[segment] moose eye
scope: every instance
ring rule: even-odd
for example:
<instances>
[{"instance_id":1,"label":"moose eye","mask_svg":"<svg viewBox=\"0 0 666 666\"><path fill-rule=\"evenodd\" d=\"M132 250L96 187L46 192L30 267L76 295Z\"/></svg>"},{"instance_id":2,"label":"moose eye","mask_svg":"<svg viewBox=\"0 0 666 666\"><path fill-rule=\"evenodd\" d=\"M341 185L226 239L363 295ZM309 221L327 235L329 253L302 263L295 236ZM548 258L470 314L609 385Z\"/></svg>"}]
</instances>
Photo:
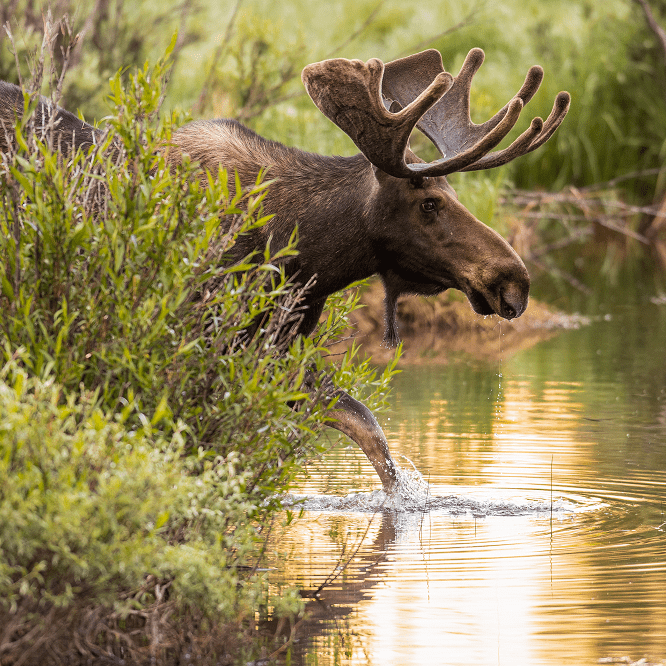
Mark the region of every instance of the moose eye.
<instances>
[{"instance_id":1,"label":"moose eye","mask_svg":"<svg viewBox=\"0 0 666 666\"><path fill-rule=\"evenodd\" d=\"M427 199L421 203L421 209L426 213L430 213L435 212L437 208L436 203L433 199Z\"/></svg>"}]
</instances>

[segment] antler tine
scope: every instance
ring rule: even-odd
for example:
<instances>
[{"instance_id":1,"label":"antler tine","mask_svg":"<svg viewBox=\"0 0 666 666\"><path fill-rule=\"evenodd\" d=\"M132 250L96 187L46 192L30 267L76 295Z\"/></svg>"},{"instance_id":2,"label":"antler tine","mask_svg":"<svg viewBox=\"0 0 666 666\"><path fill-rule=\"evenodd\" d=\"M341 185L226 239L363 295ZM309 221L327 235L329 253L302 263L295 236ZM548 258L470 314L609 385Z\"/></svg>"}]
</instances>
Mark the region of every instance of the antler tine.
<instances>
[{"instance_id":1,"label":"antler tine","mask_svg":"<svg viewBox=\"0 0 666 666\"><path fill-rule=\"evenodd\" d=\"M429 164L409 165L412 170L418 169L423 176L447 175L456 171L467 171L490 168L504 164L539 147L552 135L562 121L568 109L569 97L558 96L554 108L545 124L540 118L535 118L528 129L506 149L487 155L506 135L515 124L524 105L532 99L543 79L543 69L538 66L531 67L522 86L513 99L484 124L476 125L470 119L470 91L473 77L480 67L485 57L483 51L477 48L469 52L452 87L440 101L425 113L417 126L437 147L444 158ZM387 64L383 84L383 93L386 98L404 105L409 103L437 72L444 71L440 54L432 49Z\"/></svg>"},{"instance_id":2,"label":"antler tine","mask_svg":"<svg viewBox=\"0 0 666 666\"><path fill-rule=\"evenodd\" d=\"M542 131L544 126L544 122L540 117L536 117L532 121L529 128L522 134L506 149L485 155L458 171L470 171L486 169L500 166L505 164L519 156L525 154L531 150L531 145L535 139Z\"/></svg>"},{"instance_id":3,"label":"antler tine","mask_svg":"<svg viewBox=\"0 0 666 666\"><path fill-rule=\"evenodd\" d=\"M543 80L544 74L543 68L537 65L535 65L529 69L522 87L515 96L522 98L524 105L526 105L530 101L539 88Z\"/></svg>"},{"instance_id":4,"label":"antler tine","mask_svg":"<svg viewBox=\"0 0 666 666\"><path fill-rule=\"evenodd\" d=\"M426 86L396 113L389 112L383 104L381 93L384 65L379 59L372 59L365 63L359 60L340 59L327 60L309 65L302 71L302 79L309 95L320 110L349 136L373 165L393 176L402 178L414 176L414 165L406 165L404 155L411 132L421 118L452 86L454 78L443 70L432 77Z\"/></svg>"},{"instance_id":5,"label":"antler tine","mask_svg":"<svg viewBox=\"0 0 666 666\"><path fill-rule=\"evenodd\" d=\"M555 132L568 112L571 98L569 92L560 92L556 97L553 108L545 123L538 117L533 120L530 128L519 137L509 146L503 150L485 156L460 171L472 171L493 168L503 165L520 156L530 153L545 143Z\"/></svg>"}]
</instances>

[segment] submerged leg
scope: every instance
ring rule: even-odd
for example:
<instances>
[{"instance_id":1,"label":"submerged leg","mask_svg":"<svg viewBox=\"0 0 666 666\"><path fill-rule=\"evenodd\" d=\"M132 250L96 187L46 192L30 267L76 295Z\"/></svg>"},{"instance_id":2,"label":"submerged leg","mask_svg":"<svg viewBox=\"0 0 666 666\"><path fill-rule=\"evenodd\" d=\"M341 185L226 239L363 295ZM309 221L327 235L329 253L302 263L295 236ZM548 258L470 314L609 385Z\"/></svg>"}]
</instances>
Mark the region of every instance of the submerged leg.
<instances>
[{"instance_id":1,"label":"submerged leg","mask_svg":"<svg viewBox=\"0 0 666 666\"><path fill-rule=\"evenodd\" d=\"M345 391L335 391L338 398L335 409L329 414L337 420L326 424L344 433L357 444L369 459L380 478L384 490L387 494L392 491L397 481L397 469L389 451L388 444L383 432L372 412L365 405L349 396Z\"/></svg>"}]
</instances>

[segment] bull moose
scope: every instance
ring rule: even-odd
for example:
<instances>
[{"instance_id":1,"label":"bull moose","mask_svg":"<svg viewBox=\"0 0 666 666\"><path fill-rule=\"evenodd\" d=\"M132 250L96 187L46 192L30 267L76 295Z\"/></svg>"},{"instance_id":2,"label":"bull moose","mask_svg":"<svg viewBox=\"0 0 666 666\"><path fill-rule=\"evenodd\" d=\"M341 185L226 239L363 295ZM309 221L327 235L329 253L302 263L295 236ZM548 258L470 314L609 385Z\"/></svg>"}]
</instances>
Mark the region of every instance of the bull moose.
<instances>
[{"instance_id":1,"label":"bull moose","mask_svg":"<svg viewBox=\"0 0 666 666\"><path fill-rule=\"evenodd\" d=\"M234 120L198 120L175 131L167 158L174 165L186 154L211 174L223 167L237 172L244 187L254 184L261 169L268 169L272 184L264 202L264 213L275 215L265 227L241 237L234 249L238 258L263 248L270 235L273 247L284 247L298 225L298 254L287 261L286 272L301 284L310 283L299 333L306 336L314 330L328 296L353 282L379 273L385 288L386 345L397 345L396 303L401 294L435 295L453 287L463 292L476 313L512 319L521 315L527 306L530 281L524 262L500 235L475 218L460 202L446 178L450 173L495 168L538 148L551 137L569 110L570 95L560 91L547 121L535 117L528 128L506 148L491 152L516 124L522 109L538 90L544 74L540 66L531 67L519 92L487 122L477 125L470 120L470 91L472 79L485 58L482 49L471 49L456 77L445 71L440 53L432 49L390 62L332 59L308 65L302 72L303 83L317 107L352 139L361 152L351 157L315 155L263 138ZM369 409L345 393L338 391L334 426L357 442L374 466L387 492L395 485L398 473L382 431ZM59 147L75 151L99 140L102 132L42 98L35 114L38 130L54 114ZM8 131L23 110L23 97L19 87L3 82L0 87L0 150L7 149ZM443 157L427 164L409 148L409 137L415 126L434 143Z\"/></svg>"}]
</instances>

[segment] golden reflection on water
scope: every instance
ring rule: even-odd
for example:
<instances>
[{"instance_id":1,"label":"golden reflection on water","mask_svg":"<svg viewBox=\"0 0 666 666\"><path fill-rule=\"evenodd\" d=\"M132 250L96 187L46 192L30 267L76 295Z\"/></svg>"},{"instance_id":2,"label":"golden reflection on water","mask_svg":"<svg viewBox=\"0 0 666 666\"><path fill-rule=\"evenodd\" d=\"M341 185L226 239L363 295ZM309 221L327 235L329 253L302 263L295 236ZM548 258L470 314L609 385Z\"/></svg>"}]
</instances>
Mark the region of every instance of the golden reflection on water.
<instances>
[{"instance_id":1,"label":"golden reflection on water","mask_svg":"<svg viewBox=\"0 0 666 666\"><path fill-rule=\"evenodd\" d=\"M525 665L596 664L601 657L632 655L666 659L666 460L660 404L617 402L615 386L581 380L542 378L528 362L498 378L497 371L407 369L398 382L392 411L382 421L391 449L403 467L407 456L429 482L433 496L457 495L477 500L570 500L579 510L515 516L475 516L473 510L457 516L445 511L405 514L309 512L290 526L275 548L289 556L279 575L307 590L315 590L338 569L346 568L322 592L321 601L310 603L309 653L296 651L295 662L326 664L518 664ZM312 475L294 491L305 494L347 494L378 489L380 484L361 452L343 442L311 467ZM639 426L631 426L635 410L644 413ZM654 449L655 431L662 444ZM640 469L648 457L652 467Z\"/></svg>"},{"instance_id":2,"label":"golden reflection on water","mask_svg":"<svg viewBox=\"0 0 666 666\"><path fill-rule=\"evenodd\" d=\"M375 663L469 663L472 656L475 663L498 663L532 664L530 622L535 610L534 592L539 586L539 567L525 559L531 556L531 547L516 541L510 546L505 543L505 527L495 520L481 526L461 525L454 529L438 524L429 538L438 543L460 540L465 543L479 539L487 544L496 543L495 547L484 548L481 565L478 553L463 552L450 559L431 562L431 571L426 579L412 579L403 573L403 565L409 570L409 561L395 561L394 584L380 587L365 611L367 623L377 628L370 649ZM531 528L513 521L511 527L514 537L531 532Z\"/></svg>"}]
</instances>

